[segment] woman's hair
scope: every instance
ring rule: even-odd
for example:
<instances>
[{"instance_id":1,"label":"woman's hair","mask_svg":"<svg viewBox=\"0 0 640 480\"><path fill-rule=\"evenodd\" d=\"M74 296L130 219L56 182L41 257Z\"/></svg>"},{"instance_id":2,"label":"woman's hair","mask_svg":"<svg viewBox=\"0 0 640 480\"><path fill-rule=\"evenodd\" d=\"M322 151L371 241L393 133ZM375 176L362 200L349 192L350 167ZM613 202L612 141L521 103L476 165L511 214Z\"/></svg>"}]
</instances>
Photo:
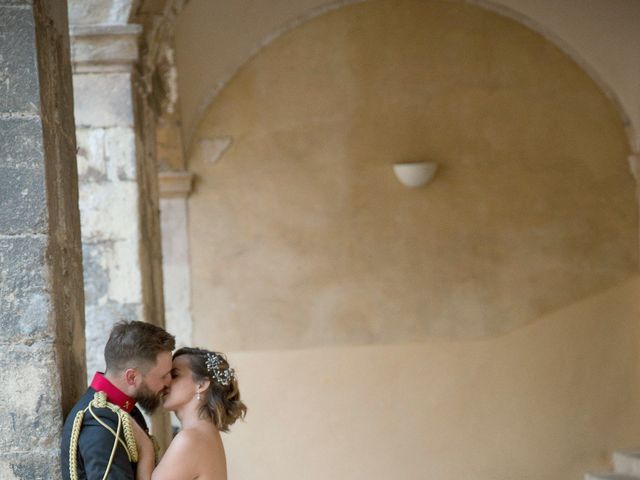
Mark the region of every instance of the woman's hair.
<instances>
[{"instance_id":1,"label":"woman's hair","mask_svg":"<svg viewBox=\"0 0 640 480\"><path fill-rule=\"evenodd\" d=\"M244 418L247 408L241 400L236 377L234 371L229 365L223 354L198 348L183 347L177 350L173 355L174 359L180 356L187 356L193 376L195 382L209 380L209 387L204 393L206 399L199 412L200 416L211 420L220 431L227 432L230 426L239 418Z\"/></svg>"}]
</instances>

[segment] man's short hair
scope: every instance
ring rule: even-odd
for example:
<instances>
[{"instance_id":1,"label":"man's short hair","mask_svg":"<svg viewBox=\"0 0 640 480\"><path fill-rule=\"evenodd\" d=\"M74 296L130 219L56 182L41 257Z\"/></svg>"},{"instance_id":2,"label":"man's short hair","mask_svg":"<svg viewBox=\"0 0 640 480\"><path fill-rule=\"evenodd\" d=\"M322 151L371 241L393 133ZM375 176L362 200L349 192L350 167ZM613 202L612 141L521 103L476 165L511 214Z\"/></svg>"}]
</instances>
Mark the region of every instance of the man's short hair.
<instances>
[{"instance_id":1,"label":"man's short hair","mask_svg":"<svg viewBox=\"0 0 640 480\"><path fill-rule=\"evenodd\" d=\"M121 372L129 368L135 367L145 370L151 367L155 364L158 354L162 352L172 352L175 347L175 338L162 328L149 323L138 321L121 321L114 325L105 347L104 353L106 366L106 370L110 372Z\"/></svg>"}]
</instances>

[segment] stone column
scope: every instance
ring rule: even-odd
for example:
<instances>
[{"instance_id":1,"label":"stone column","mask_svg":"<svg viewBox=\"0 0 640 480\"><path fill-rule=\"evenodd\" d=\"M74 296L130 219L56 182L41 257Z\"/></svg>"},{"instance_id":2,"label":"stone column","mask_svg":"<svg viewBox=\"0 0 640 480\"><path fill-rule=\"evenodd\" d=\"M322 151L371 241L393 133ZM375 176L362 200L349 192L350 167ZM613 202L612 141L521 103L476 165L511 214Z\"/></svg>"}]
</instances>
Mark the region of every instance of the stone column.
<instances>
[{"instance_id":1,"label":"stone column","mask_svg":"<svg viewBox=\"0 0 640 480\"><path fill-rule=\"evenodd\" d=\"M169 39L162 56L156 66L156 84L164 95L157 95L160 114L157 120L155 141L157 162L159 171L160 206L162 239L162 252L164 279L165 320L168 329L175 333L177 346L193 346L192 332L189 240L188 233L188 210L187 199L192 190L193 176L187 169L184 155L179 112L177 108L177 74L173 57L172 39Z\"/></svg>"},{"instance_id":2,"label":"stone column","mask_svg":"<svg viewBox=\"0 0 640 480\"><path fill-rule=\"evenodd\" d=\"M140 105L139 84L136 67L138 60L138 41L143 29L138 25L86 25L71 27L73 68L80 190L80 204L85 276L86 307L87 367L89 374L104 368L103 348L113 324L120 320L140 320L163 325L162 308L157 306L157 294L154 285L161 285L161 274L151 267L150 252L155 241L160 245L159 234L153 235L154 215L158 215L149 204L157 203L157 189L149 186L150 178L157 182L153 162L150 173L145 149L143 109Z\"/></svg>"},{"instance_id":3,"label":"stone column","mask_svg":"<svg viewBox=\"0 0 640 480\"><path fill-rule=\"evenodd\" d=\"M0 0L0 366L0 476L3 480L59 478L59 447L63 418L85 387L82 268L77 189L72 89L66 2L50 0L32 1Z\"/></svg>"},{"instance_id":4,"label":"stone column","mask_svg":"<svg viewBox=\"0 0 640 480\"><path fill-rule=\"evenodd\" d=\"M164 293L166 313L166 324L168 329L175 333L177 346L188 346L193 345L192 334L190 268L187 197L191 191L192 181L192 173L185 171L166 171L159 174L163 261L164 281Z\"/></svg>"}]
</instances>

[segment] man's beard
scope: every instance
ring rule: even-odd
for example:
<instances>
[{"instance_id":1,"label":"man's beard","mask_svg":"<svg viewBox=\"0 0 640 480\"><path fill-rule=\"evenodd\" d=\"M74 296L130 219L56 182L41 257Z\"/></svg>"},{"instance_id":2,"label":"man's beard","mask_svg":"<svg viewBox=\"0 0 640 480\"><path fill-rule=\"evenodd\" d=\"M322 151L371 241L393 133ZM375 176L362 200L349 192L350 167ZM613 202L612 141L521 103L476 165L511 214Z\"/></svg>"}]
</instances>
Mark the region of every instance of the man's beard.
<instances>
[{"instance_id":1,"label":"man's beard","mask_svg":"<svg viewBox=\"0 0 640 480\"><path fill-rule=\"evenodd\" d=\"M155 393L143 382L140 386L135 396L134 397L138 405L145 410L148 414L152 414L158 407L161 403L164 395L164 389L157 393Z\"/></svg>"}]
</instances>

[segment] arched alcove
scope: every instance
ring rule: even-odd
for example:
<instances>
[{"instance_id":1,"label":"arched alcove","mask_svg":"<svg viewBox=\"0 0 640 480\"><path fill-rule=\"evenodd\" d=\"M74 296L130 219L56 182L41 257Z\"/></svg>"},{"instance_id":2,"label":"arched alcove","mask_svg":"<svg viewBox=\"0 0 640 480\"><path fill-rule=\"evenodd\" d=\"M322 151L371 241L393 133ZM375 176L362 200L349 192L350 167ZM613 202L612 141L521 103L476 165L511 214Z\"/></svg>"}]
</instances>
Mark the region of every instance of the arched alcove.
<instances>
[{"instance_id":1,"label":"arched alcove","mask_svg":"<svg viewBox=\"0 0 640 480\"><path fill-rule=\"evenodd\" d=\"M409 1L354 3L328 12L280 35L242 67L215 99L200 124L189 162L199 181L189 204L193 278L194 336L229 350L285 348L333 344L361 344L415 341L434 336L473 338L504 334L625 281L637 271L637 211L633 181L626 162L628 144L619 111L584 71L554 44L514 20L471 4ZM432 184L421 190L407 191L394 178L390 168L394 162L423 159L437 161L441 169Z\"/></svg>"},{"instance_id":2,"label":"arched alcove","mask_svg":"<svg viewBox=\"0 0 640 480\"><path fill-rule=\"evenodd\" d=\"M177 49L179 69L181 73L180 91L183 132L188 149L193 145L195 127L200 123L207 108L220 91L248 59L259 52L263 47L285 32L329 11L351 4L370 0L301 0L294 3L278 0L267 3L251 0L241 3L218 4L204 0L191 0L177 22ZM634 86L636 73L632 66L640 37L633 21L640 12L638 5L634 0L622 0L613 7L603 0L597 0L586 6L577 0L570 0L560 5L552 0L476 0L469 2L458 0L445 0L449 3L469 3L513 19L543 36L561 49L586 71L613 102L625 124L631 148L637 152L639 119L636 106L640 99ZM210 48L202 49L197 46L207 44Z\"/></svg>"}]
</instances>

